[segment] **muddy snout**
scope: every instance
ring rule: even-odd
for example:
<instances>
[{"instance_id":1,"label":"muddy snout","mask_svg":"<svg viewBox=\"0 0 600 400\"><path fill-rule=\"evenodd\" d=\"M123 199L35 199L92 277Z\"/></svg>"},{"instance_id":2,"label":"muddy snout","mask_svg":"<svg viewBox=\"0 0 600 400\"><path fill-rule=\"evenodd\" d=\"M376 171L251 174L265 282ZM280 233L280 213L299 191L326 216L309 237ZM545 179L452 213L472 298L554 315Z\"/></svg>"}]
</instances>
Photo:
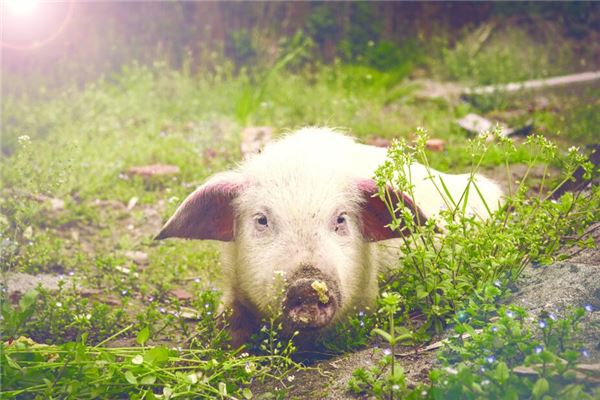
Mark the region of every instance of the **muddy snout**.
<instances>
[{"instance_id":1,"label":"muddy snout","mask_svg":"<svg viewBox=\"0 0 600 400\"><path fill-rule=\"evenodd\" d=\"M315 277L301 277L295 280L289 285L284 303L284 320L294 329L319 329L328 325L332 320L339 306L340 298L338 287L334 280L317 274Z\"/></svg>"}]
</instances>

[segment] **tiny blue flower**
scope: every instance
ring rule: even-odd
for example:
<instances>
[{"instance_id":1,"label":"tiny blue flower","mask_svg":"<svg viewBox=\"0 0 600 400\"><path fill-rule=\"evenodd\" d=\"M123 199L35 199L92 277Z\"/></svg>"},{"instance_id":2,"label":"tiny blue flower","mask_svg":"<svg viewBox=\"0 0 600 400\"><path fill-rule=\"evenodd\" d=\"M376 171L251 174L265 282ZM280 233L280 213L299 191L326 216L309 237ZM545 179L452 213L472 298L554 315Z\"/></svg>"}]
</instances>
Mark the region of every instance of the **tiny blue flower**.
<instances>
[{"instance_id":1,"label":"tiny blue flower","mask_svg":"<svg viewBox=\"0 0 600 400\"><path fill-rule=\"evenodd\" d=\"M73 271L69 271L68 274L70 276L74 276L75 274L75 272Z\"/></svg>"},{"instance_id":2,"label":"tiny blue flower","mask_svg":"<svg viewBox=\"0 0 600 400\"><path fill-rule=\"evenodd\" d=\"M209 302L208 304L207 302L204 306L205 308L209 308L210 306Z\"/></svg>"},{"instance_id":3,"label":"tiny blue flower","mask_svg":"<svg viewBox=\"0 0 600 400\"><path fill-rule=\"evenodd\" d=\"M362 327L366 326L365 325L364 321L360 321L360 326Z\"/></svg>"},{"instance_id":4,"label":"tiny blue flower","mask_svg":"<svg viewBox=\"0 0 600 400\"><path fill-rule=\"evenodd\" d=\"M466 322L469 318L469 316L465 311L461 311L457 313L457 318L459 322Z\"/></svg>"},{"instance_id":5,"label":"tiny blue flower","mask_svg":"<svg viewBox=\"0 0 600 400\"><path fill-rule=\"evenodd\" d=\"M126 296L128 293L128 291L126 290L122 290L121 294L124 296Z\"/></svg>"},{"instance_id":6,"label":"tiny blue flower","mask_svg":"<svg viewBox=\"0 0 600 400\"><path fill-rule=\"evenodd\" d=\"M584 309L588 312L592 312L593 310L593 306L590 304L586 304L584 307Z\"/></svg>"},{"instance_id":7,"label":"tiny blue flower","mask_svg":"<svg viewBox=\"0 0 600 400\"><path fill-rule=\"evenodd\" d=\"M543 351L543 347L541 346L536 346L534 350L535 354L539 354Z\"/></svg>"},{"instance_id":8,"label":"tiny blue flower","mask_svg":"<svg viewBox=\"0 0 600 400\"><path fill-rule=\"evenodd\" d=\"M196 283L200 283L201 279L200 281L200 278L195 278L194 281Z\"/></svg>"},{"instance_id":9,"label":"tiny blue flower","mask_svg":"<svg viewBox=\"0 0 600 400\"><path fill-rule=\"evenodd\" d=\"M545 329L547 326L546 322L544 320L540 320L538 323L538 325L541 329Z\"/></svg>"},{"instance_id":10,"label":"tiny blue flower","mask_svg":"<svg viewBox=\"0 0 600 400\"><path fill-rule=\"evenodd\" d=\"M386 355L386 356L391 354L391 350L386 348L386 349L383 350L384 355Z\"/></svg>"},{"instance_id":11,"label":"tiny blue flower","mask_svg":"<svg viewBox=\"0 0 600 400\"><path fill-rule=\"evenodd\" d=\"M584 348L582 349L581 350L581 355L584 357L589 357L590 355L588 350Z\"/></svg>"},{"instance_id":12,"label":"tiny blue flower","mask_svg":"<svg viewBox=\"0 0 600 400\"><path fill-rule=\"evenodd\" d=\"M495 325L491 327L491 331L493 332L497 332L498 330L497 325L496 327Z\"/></svg>"},{"instance_id":13,"label":"tiny blue flower","mask_svg":"<svg viewBox=\"0 0 600 400\"><path fill-rule=\"evenodd\" d=\"M496 358L492 355L486 357L486 362L490 364L494 363L495 359Z\"/></svg>"},{"instance_id":14,"label":"tiny blue flower","mask_svg":"<svg viewBox=\"0 0 600 400\"><path fill-rule=\"evenodd\" d=\"M159 310L159 312L164 314L166 311L167 310L163 307L161 307L157 310Z\"/></svg>"},{"instance_id":15,"label":"tiny blue flower","mask_svg":"<svg viewBox=\"0 0 600 400\"><path fill-rule=\"evenodd\" d=\"M360 311L358 314L358 316L362 318L362 317L366 316L365 315L364 311Z\"/></svg>"},{"instance_id":16,"label":"tiny blue flower","mask_svg":"<svg viewBox=\"0 0 600 400\"><path fill-rule=\"evenodd\" d=\"M557 319L556 315L553 313L548 313L548 316L551 320L556 321Z\"/></svg>"},{"instance_id":17,"label":"tiny blue flower","mask_svg":"<svg viewBox=\"0 0 600 400\"><path fill-rule=\"evenodd\" d=\"M510 310L507 310L505 314L506 316L510 318L514 318L515 316L514 312Z\"/></svg>"},{"instance_id":18,"label":"tiny blue flower","mask_svg":"<svg viewBox=\"0 0 600 400\"><path fill-rule=\"evenodd\" d=\"M499 280L495 280L494 283L495 286L499 288L502 286L501 281Z\"/></svg>"},{"instance_id":19,"label":"tiny blue flower","mask_svg":"<svg viewBox=\"0 0 600 400\"><path fill-rule=\"evenodd\" d=\"M481 366L480 368L480 372L482 372L482 373L486 371L486 370L485 366Z\"/></svg>"}]
</instances>

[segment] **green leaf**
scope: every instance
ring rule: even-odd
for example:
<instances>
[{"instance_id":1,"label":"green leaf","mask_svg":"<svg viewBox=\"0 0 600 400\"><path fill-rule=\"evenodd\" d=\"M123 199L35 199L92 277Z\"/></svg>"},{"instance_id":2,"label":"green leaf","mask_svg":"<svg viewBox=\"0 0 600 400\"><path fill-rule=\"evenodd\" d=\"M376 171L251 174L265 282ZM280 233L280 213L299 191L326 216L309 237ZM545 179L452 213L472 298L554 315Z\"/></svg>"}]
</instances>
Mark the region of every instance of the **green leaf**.
<instances>
[{"instance_id":1,"label":"green leaf","mask_svg":"<svg viewBox=\"0 0 600 400\"><path fill-rule=\"evenodd\" d=\"M131 384L133 385L137 385L138 383L137 379L132 372L133 371L126 371L124 375L126 380Z\"/></svg>"},{"instance_id":2,"label":"green leaf","mask_svg":"<svg viewBox=\"0 0 600 400\"><path fill-rule=\"evenodd\" d=\"M30 290L32 291L29 291L23 295L19 302L19 306L22 312L27 310L34 305L39 293L35 290Z\"/></svg>"},{"instance_id":3,"label":"green leaf","mask_svg":"<svg viewBox=\"0 0 600 400\"><path fill-rule=\"evenodd\" d=\"M383 337L386 341L390 342L392 341L392 337L389 333L382 330L378 328L376 328L371 332L377 334Z\"/></svg>"},{"instance_id":4,"label":"green leaf","mask_svg":"<svg viewBox=\"0 0 600 400\"><path fill-rule=\"evenodd\" d=\"M155 375L145 375L140 381L141 384L146 385L151 385L155 383L157 378L156 377Z\"/></svg>"},{"instance_id":5,"label":"green leaf","mask_svg":"<svg viewBox=\"0 0 600 400\"><path fill-rule=\"evenodd\" d=\"M150 364L157 365L168 361L169 357L169 350L164 347L155 347L146 352L144 356L145 361Z\"/></svg>"},{"instance_id":6,"label":"green leaf","mask_svg":"<svg viewBox=\"0 0 600 400\"><path fill-rule=\"evenodd\" d=\"M224 382L220 382L218 383L218 387L219 393L223 396L227 396L228 392L227 391L227 387L225 383Z\"/></svg>"},{"instance_id":7,"label":"green leaf","mask_svg":"<svg viewBox=\"0 0 600 400\"><path fill-rule=\"evenodd\" d=\"M545 378L541 378L536 381L536 382L533 388L532 393L534 397L535 398L539 398L549 391L549 384L547 380Z\"/></svg>"},{"instance_id":8,"label":"green leaf","mask_svg":"<svg viewBox=\"0 0 600 400\"><path fill-rule=\"evenodd\" d=\"M499 383L502 384L509 379L510 371L505 362L500 362L497 366L495 372L496 377Z\"/></svg>"},{"instance_id":9,"label":"green leaf","mask_svg":"<svg viewBox=\"0 0 600 400\"><path fill-rule=\"evenodd\" d=\"M244 398L248 400L252 399L253 395L250 389L249 388L245 388L242 390L242 394Z\"/></svg>"},{"instance_id":10,"label":"green leaf","mask_svg":"<svg viewBox=\"0 0 600 400\"><path fill-rule=\"evenodd\" d=\"M139 344L143 346L148 340L150 335L149 327L147 326L140 330L140 331L137 336L136 341Z\"/></svg>"},{"instance_id":11,"label":"green leaf","mask_svg":"<svg viewBox=\"0 0 600 400\"><path fill-rule=\"evenodd\" d=\"M22 371L22 368L17 362L7 355L5 355L5 357L7 361L9 366L20 371Z\"/></svg>"}]
</instances>

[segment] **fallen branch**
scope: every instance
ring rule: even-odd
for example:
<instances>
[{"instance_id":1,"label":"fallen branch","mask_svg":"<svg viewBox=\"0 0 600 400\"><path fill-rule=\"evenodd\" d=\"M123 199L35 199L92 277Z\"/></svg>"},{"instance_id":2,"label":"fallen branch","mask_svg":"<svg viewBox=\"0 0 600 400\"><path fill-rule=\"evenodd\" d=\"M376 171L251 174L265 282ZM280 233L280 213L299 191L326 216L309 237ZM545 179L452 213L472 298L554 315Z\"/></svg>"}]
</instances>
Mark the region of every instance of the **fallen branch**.
<instances>
[{"instance_id":1,"label":"fallen branch","mask_svg":"<svg viewBox=\"0 0 600 400\"><path fill-rule=\"evenodd\" d=\"M593 383L597 384L600 383L600 364L581 364L574 366L575 380L582 382ZM515 367L512 371L518 375L535 377L540 375L540 371L544 368L544 364L536 364L529 367L521 366ZM556 375L557 373L552 374Z\"/></svg>"},{"instance_id":2,"label":"fallen branch","mask_svg":"<svg viewBox=\"0 0 600 400\"><path fill-rule=\"evenodd\" d=\"M447 338L436 342L424 347L408 352L396 354L396 357L405 357L413 355L417 355L426 352L437 349L448 343L451 338ZM459 337L462 339L467 339L471 337L467 332L466 334L454 336L455 339ZM483 331L480 329L476 329L474 333L479 334Z\"/></svg>"},{"instance_id":3,"label":"fallen branch","mask_svg":"<svg viewBox=\"0 0 600 400\"><path fill-rule=\"evenodd\" d=\"M591 81L600 79L600 71L590 71L581 73L556 77L545 79L541 79L497 85L492 85L466 89L463 92L464 95L479 95L492 94L498 92L513 92L528 89L535 89L547 87L566 85Z\"/></svg>"}]
</instances>

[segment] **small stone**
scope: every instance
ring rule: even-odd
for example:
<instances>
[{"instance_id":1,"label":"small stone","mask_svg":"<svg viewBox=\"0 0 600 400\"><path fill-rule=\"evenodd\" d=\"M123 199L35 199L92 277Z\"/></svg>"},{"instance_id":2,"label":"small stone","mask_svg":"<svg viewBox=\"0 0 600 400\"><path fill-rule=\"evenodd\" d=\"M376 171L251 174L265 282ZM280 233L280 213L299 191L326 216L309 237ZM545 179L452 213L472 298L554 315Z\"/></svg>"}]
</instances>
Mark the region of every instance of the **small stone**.
<instances>
[{"instance_id":1,"label":"small stone","mask_svg":"<svg viewBox=\"0 0 600 400\"><path fill-rule=\"evenodd\" d=\"M139 166L135 166L128 169L127 172L128 175L135 175L147 178L158 176L174 175L179 174L180 170L178 166L161 164L152 164L154 165Z\"/></svg>"},{"instance_id":2,"label":"small stone","mask_svg":"<svg viewBox=\"0 0 600 400\"><path fill-rule=\"evenodd\" d=\"M65 201L57 198L50 198L49 201L51 208L54 211L59 211L64 209L65 207Z\"/></svg>"},{"instance_id":3,"label":"small stone","mask_svg":"<svg viewBox=\"0 0 600 400\"><path fill-rule=\"evenodd\" d=\"M376 136L369 138L366 142L368 145L385 148L390 146L391 142L388 139Z\"/></svg>"},{"instance_id":4,"label":"small stone","mask_svg":"<svg viewBox=\"0 0 600 400\"><path fill-rule=\"evenodd\" d=\"M498 125L501 129L501 136L510 136L514 130L507 127L503 124L499 123L498 124L489 120L474 113L471 113L460 119L457 121L458 125L464 129L468 131L476 134L480 134L486 132L490 132Z\"/></svg>"},{"instance_id":5,"label":"small stone","mask_svg":"<svg viewBox=\"0 0 600 400\"><path fill-rule=\"evenodd\" d=\"M128 202L127 206L127 210L130 211L135 207L139 199L138 197L134 196Z\"/></svg>"},{"instance_id":6,"label":"small stone","mask_svg":"<svg viewBox=\"0 0 600 400\"><path fill-rule=\"evenodd\" d=\"M426 141L426 148L431 151L436 152L443 152L445 148L445 141L441 139L430 139Z\"/></svg>"},{"instance_id":7,"label":"small stone","mask_svg":"<svg viewBox=\"0 0 600 400\"><path fill-rule=\"evenodd\" d=\"M193 295L184 289L180 288L176 288L176 289L171 290L170 293L179 300L189 300L193 298Z\"/></svg>"},{"instance_id":8,"label":"small stone","mask_svg":"<svg viewBox=\"0 0 600 400\"><path fill-rule=\"evenodd\" d=\"M149 262L149 257L147 253L139 251L128 251L124 253L125 257L126 257L131 260L135 263L139 265L147 265Z\"/></svg>"}]
</instances>

